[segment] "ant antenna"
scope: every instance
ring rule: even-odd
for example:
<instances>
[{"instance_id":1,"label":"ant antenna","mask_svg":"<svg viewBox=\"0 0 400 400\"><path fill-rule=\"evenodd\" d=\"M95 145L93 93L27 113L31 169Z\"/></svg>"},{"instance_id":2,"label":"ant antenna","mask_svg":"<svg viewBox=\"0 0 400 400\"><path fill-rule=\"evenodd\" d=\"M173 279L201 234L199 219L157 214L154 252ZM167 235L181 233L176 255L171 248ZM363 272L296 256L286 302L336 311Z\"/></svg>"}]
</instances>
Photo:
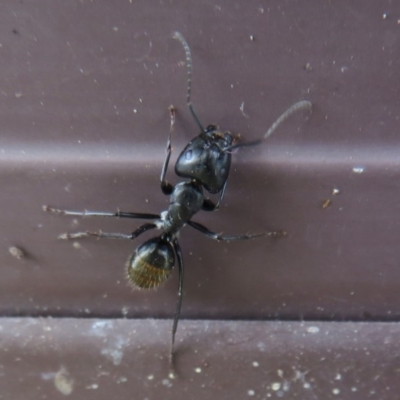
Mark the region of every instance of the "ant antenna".
<instances>
[{"instance_id":1,"label":"ant antenna","mask_svg":"<svg viewBox=\"0 0 400 400\"><path fill-rule=\"evenodd\" d=\"M256 145L260 144L265 140L285 121L296 112L302 110L307 110L312 111L312 103L308 101L305 100L298 102L293 105L280 116L271 126L261 139L256 140L237 144L225 149L230 151L242 147L247 147Z\"/></svg>"},{"instance_id":2,"label":"ant antenna","mask_svg":"<svg viewBox=\"0 0 400 400\"><path fill-rule=\"evenodd\" d=\"M188 44L185 39L181 33L177 31L173 33L172 37L180 41L184 49L186 58L187 74L187 104L189 108L194 119L201 130L201 132L206 132L199 120L193 108L190 97L191 97L192 69L192 63L191 52Z\"/></svg>"},{"instance_id":3,"label":"ant antenna","mask_svg":"<svg viewBox=\"0 0 400 400\"><path fill-rule=\"evenodd\" d=\"M293 114L298 111L303 110L312 110L312 103L308 101L304 100L303 101L297 102L282 114L271 126L263 137L262 140L264 140L268 138L278 127L278 126L291 116Z\"/></svg>"}]
</instances>

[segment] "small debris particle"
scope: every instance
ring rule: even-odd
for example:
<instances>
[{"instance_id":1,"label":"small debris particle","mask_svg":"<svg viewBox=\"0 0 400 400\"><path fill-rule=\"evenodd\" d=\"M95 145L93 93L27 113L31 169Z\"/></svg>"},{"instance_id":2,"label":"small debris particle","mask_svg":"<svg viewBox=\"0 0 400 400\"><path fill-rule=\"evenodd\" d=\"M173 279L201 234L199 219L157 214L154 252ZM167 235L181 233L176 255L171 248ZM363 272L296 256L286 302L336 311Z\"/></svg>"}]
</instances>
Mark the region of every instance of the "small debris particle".
<instances>
[{"instance_id":1,"label":"small debris particle","mask_svg":"<svg viewBox=\"0 0 400 400\"><path fill-rule=\"evenodd\" d=\"M10 254L14 257L18 259L21 259L25 257L25 255L24 251L20 248L16 246L12 246L8 248Z\"/></svg>"},{"instance_id":2,"label":"small debris particle","mask_svg":"<svg viewBox=\"0 0 400 400\"><path fill-rule=\"evenodd\" d=\"M154 379L154 375L148 375L147 378L149 380L153 380Z\"/></svg>"},{"instance_id":3,"label":"small debris particle","mask_svg":"<svg viewBox=\"0 0 400 400\"><path fill-rule=\"evenodd\" d=\"M254 35L251 35L249 36L251 41L252 41L256 40L254 39Z\"/></svg>"},{"instance_id":4,"label":"small debris particle","mask_svg":"<svg viewBox=\"0 0 400 400\"><path fill-rule=\"evenodd\" d=\"M313 334L317 333L321 332L320 331L319 327L315 326L311 326L307 328L307 332L309 333L313 333Z\"/></svg>"},{"instance_id":5,"label":"small debris particle","mask_svg":"<svg viewBox=\"0 0 400 400\"><path fill-rule=\"evenodd\" d=\"M340 394L340 390L338 388L334 388L332 391L333 394L336 395Z\"/></svg>"},{"instance_id":6,"label":"small debris particle","mask_svg":"<svg viewBox=\"0 0 400 400\"><path fill-rule=\"evenodd\" d=\"M332 193L332 195L336 195L340 194L340 190L337 188L333 188Z\"/></svg>"},{"instance_id":7,"label":"small debris particle","mask_svg":"<svg viewBox=\"0 0 400 400\"><path fill-rule=\"evenodd\" d=\"M240 110L242 113L244 117L249 118L249 114L248 116L244 111L244 103L243 101L240 107Z\"/></svg>"},{"instance_id":8,"label":"small debris particle","mask_svg":"<svg viewBox=\"0 0 400 400\"><path fill-rule=\"evenodd\" d=\"M310 383L306 382L303 384L303 388L306 389L310 389L311 387Z\"/></svg>"},{"instance_id":9,"label":"small debris particle","mask_svg":"<svg viewBox=\"0 0 400 400\"><path fill-rule=\"evenodd\" d=\"M162 382L163 385L168 387L172 387L172 384L170 380L168 379L163 379Z\"/></svg>"},{"instance_id":10,"label":"small debris particle","mask_svg":"<svg viewBox=\"0 0 400 400\"><path fill-rule=\"evenodd\" d=\"M250 389L250 391L249 389L247 393L248 395L249 396L254 396L255 395L255 391Z\"/></svg>"},{"instance_id":11,"label":"small debris particle","mask_svg":"<svg viewBox=\"0 0 400 400\"><path fill-rule=\"evenodd\" d=\"M196 373L201 373L202 371L203 370L199 367L195 368L195 370Z\"/></svg>"},{"instance_id":12,"label":"small debris particle","mask_svg":"<svg viewBox=\"0 0 400 400\"><path fill-rule=\"evenodd\" d=\"M304 69L308 72L310 72L312 69L312 67L310 63L306 63L304 67Z\"/></svg>"},{"instance_id":13,"label":"small debris particle","mask_svg":"<svg viewBox=\"0 0 400 400\"><path fill-rule=\"evenodd\" d=\"M364 172L365 168L364 170L364 167L358 166L354 166L353 168L353 172L356 173L360 174Z\"/></svg>"},{"instance_id":14,"label":"small debris particle","mask_svg":"<svg viewBox=\"0 0 400 400\"><path fill-rule=\"evenodd\" d=\"M256 361L255 361L252 363L253 367L258 367L259 365L260 364Z\"/></svg>"},{"instance_id":15,"label":"small debris particle","mask_svg":"<svg viewBox=\"0 0 400 400\"><path fill-rule=\"evenodd\" d=\"M281 387L281 384L279 382L275 382L271 385L271 389L274 391L278 391Z\"/></svg>"},{"instance_id":16,"label":"small debris particle","mask_svg":"<svg viewBox=\"0 0 400 400\"><path fill-rule=\"evenodd\" d=\"M382 17L384 21L385 20L388 18L388 14L387 13L383 13Z\"/></svg>"},{"instance_id":17,"label":"small debris particle","mask_svg":"<svg viewBox=\"0 0 400 400\"><path fill-rule=\"evenodd\" d=\"M86 386L86 389L94 390L98 389L99 385L97 384L94 384Z\"/></svg>"},{"instance_id":18,"label":"small debris particle","mask_svg":"<svg viewBox=\"0 0 400 400\"><path fill-rule=\"evenodd\" d=\"M327 199L323 201L322 205L322 209L327 209L332 203L331 199Z\"/></svg>"},{"instance_id":19,"label":"small debris particle","mask_svg":"<svg viewBox=\"0 0 400 400\"><path fill-rule=\"evenodd\" d=\"M54 384L57 390L64 395L70 395L73 391L74 385L74 381L70 376L70 375L67 370L63 367L61 367L61 369L55 374L54 379Z\"/></svg>"}]
</instances>

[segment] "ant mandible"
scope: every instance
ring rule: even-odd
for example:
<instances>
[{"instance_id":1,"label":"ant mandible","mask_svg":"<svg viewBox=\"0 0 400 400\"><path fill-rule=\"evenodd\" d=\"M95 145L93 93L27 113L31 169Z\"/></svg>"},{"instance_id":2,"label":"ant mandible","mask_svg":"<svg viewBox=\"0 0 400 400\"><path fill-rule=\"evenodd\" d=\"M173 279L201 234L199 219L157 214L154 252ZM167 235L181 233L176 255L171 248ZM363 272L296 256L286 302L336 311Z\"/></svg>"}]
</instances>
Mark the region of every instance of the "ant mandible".
<instances>
[{"instance_id":1,"label":"ant mandible","mask_svg":"<svg viewBox=\"0 0 400 400\"><path fill-rule=\"evenodd\" d=\"M172 365L175 338L181 311L183 292L184 266L182 253L178 240L178 233L186 224L214 240L221 241L247 240L266 235L274 237L284 236L286 232L278 231L236 235L221 235L190 219L200 210L211 211L218 208L223 198L228 178L231 159L231 151L236 148L260 144L265 139L275 130L277 126L297 110L310 108L311 103L304 101L297 103L284 113L271 127L261 140L236 144L232 134L219 132L215 125L211 125L204 129L197 118L190 100L191 82L191 57L189 47L181 34L175 31L174 37L181 41L186 55L188 79L187 104L196 122L201 129L201 133L188 144L178 158L175 168L176 174L189 180L171 185L166 179L166 175L172 150L171 138L175 123L175 108L170 106L170 127L165 158L161 172L161 189L164 194L170 196L170 203L168 209L158 214L126 212L122 211L113 212L93 211L70 211L49 206L43 206L44 211L56 214L69 216L126 218L152 220L152 223L145 223L129 234L119 233L93 232L87 231L61 234L59 239L79 239L91 236L100 238L133 240L147 231L154 229L161 229L161 234L148 240L137 248L127 262L127 276L130 283L135 287L146 289L155 288L168 279L177 260L179 277L178 296L171 337L170 360ZM211 194L220 193L217 205L203 195L203 188Z\"/></svg>"}]
</instances>

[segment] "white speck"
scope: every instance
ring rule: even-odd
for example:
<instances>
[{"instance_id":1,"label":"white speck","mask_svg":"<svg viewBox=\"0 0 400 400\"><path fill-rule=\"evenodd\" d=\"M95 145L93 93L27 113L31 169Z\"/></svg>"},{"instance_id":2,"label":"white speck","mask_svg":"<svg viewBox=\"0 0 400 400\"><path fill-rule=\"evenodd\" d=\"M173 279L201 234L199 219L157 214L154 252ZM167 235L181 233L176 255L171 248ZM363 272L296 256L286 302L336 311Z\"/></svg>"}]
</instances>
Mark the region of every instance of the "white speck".
<instances>
[{"instance_id":1,"label":"white speck","mask_svg":"<svg viewBox=\"0 0 400 400\"><path fill-rule=\"evenodd\" d=\"M290 389L290 384L286 379L283 383L283 387L282 388L284 392L285 390L287 393Z\"/></svg>"},{"instance_id":2,"label":"white speck","mask_svg":"<svg viewBox=\"0 0 400 400\"><path fill-rule=\"evenodd\" d=\"M15 95L16 98L21 98L22 97L22 93L20 92L16 92Z\"/></svg>"},{"instance_id":3,"label":"white speck","mask_svg":"<svg viewBox=\"0 0 400 400\"><path fill-rule=\"evenodd\" d=\"M86 386L86 389L94 390L98 389L99 385L97 384L94 384Z\"/></svg>"},{"instance_id":4,"label":"white speck","mask_svg":"<svg viewBox=\"0 0 400 400\"><path fill-rule=\"evenodd\" d=\"M101 354L111 359L114 365L120 365L121 362L123 357L124 351L123 353L123 348L125 345L125 340L121 337L117 337L109 346L102 349Z\"/></svg>"},{"instance_id":5,"label":"white speck","mask_svg":"<svg viewBox=\"0 0 400 400\"><path fill-rule=\"evenodd\" d=\"M280 369L277 370L277 375L282 378L283 378L284 373L282 373L284 372Z\"/></svg>"},{"instance_id":6,"label":"white speck","mask_svg":"<svg viewBox=\"0 0 400 400\"><path fill-rule=\"evenodd\" d=\"M388 15L389 14L385 13L382 15L382 17L384 20L387 19Z\"/></svg>"},{"instance_id":7,"label":"white speck","mask_svg":"<svg viewBox=\"0 0 400 400\"><path fill-rule=\"evenodd\" d=\"M338 388L334 388L332 391L333 394L336 395L340 394L340 390Z\"/></svg>"},{"instance_id":8,"label":"white speck","mask_svg":"<svg viewBox=\"0 0 400 400\"><path fill-rule=\"evenodd\" d=\"M240 107L240 109L244 117L249 118L249 117L244 111L244 103L243 101Z\"/></svg>"},{"instance_id":9,"label":"white speck","mask_svg":"<svg viewBox=\"0 0 400 400\"><path fill-rule=\"evenodd\" d=\"M275 382L271 385L271 389L275 391L277 391L281 388L281 384L279 382Z\"/></svg>"},{"instance_id":10,"label":"white speck","mask_svg":"<svg viewBox=\"0 0 400 400\"><path fill-rule=\"evenodd\" d=\"M91 333L92 334L99 337L104 337L108 336L106 331L113 328L113 322L111 321L97 321L92 324L90 331Z\"/></svg>"},{"instance_id":11,"label":"white speck","mask_svg":"<svg viewBox=\"0 0 400 400\"><path fill-rule=\"evenodd\" d=\"M149 380L153 380L154 379L154 375L148 375L147 378Z\"/></svg>"},{"instance_id":12,"label":"white speck","mask_svg":"<svg viewBox=\"0 0 400 400\"><path fill-rule=\"evenodd\" d=\"M233 90L234 86L232 83L230 86Z\"/></svg>"},{"instance_id":13,"label":"white speck","mask_svg":"<svg viewBox=\"0 0 400 400\"><path fill-rule=\"evenodd\" d=\"M358 389L356 387L352 387L351 390L352 392L356 392Z\"/></svg>"},{"instance_id":14,"label":"white speck","mask_svg":"<svg viewBox=\"0 0 400 400\"><path fill-rule=\"evenodd\" d=\"M311 326L307 328L307 332L309 333L316 334L314 333L319 333L320 330L319 327L315 326Z\"/></svg>"},{"instance_id":15,"label":"white speck","mask_svg":"<svg viewBox=\"0 0 400 400\"><path fill-rule=\"evenodd\" d=\"M113 27L113 31L116 32L118 31L118 27Z\"/></svg>"},{"instance_id":16,"label":"white speck","mask_svg":"<svg viewBox=\"0 0 400 400\"><path fill-rule=\"evenodd\" d=\"M249 389L247 393L248 395L249 396L254 396L255 395L255 391L250 389L250 391Z\"/></svg>"},{"instance_id":17,"label":"white speck","mask_svg":"<svg viewBox=\"0 0 400 400\"><path fill-rule=\"evenodd\" d=\"M303 388L306 389L310 389L311 387L310 383L306 382L303 384Z\"/></svg>"},{"instance_id":18,"label":"white speck","mask_svg":"<svg viewBox=\"0 0 400 400\"><path fill-rule=\"evenodd\" d=\"M332 193L332 195L338 195L340 192L341 191L337 188L333 188Z\"/></svg>"},{"instance_id":19,"label":"white speck","mask_svg":"<svg viewBox=\"0 0 400 400\"><path fill-rule=\"evenodd\" d=\"M342 377L340 373L338 373L335 378L335 380L341 380Z\"/></svg>"},{"instance_id":20,"label":"white speck","mask_svg":"<svg viewBox=\"0 0 400 400\"><path fill-rule=\"evenodd\" d=\"M341 69L341 70L342 73L346 72L349 68L346 66L342 66Z\"/></svg>"},{"instance_id":21,"label":"white speck","mask_svg":"<svg viewBox=\"0 0 400 400\"><path fill-rule=\"evenodd\" d=\"M251 41L254 41L254 35L251 35L249 36Z\"/></svg>"},{"instance_id":22,"label":"white speck","mask_svg":"<svg viewBox=\"0 0 400 400\"><path fill-rule=\"evenodd\" d=\"M128 311L129 311L128 307L122 307L122 308L121 312L124 317L126 317L128 315Z\"/></svg>"},{"instance_id":23,"label":"white speck","mask_svg":"<svg viewBox=\"0 0 400 400\"><path fill-rule=\"evenodd\" d=\"M172 387L172 384L169 379L164 379L163 381L162 379L162 383L164 386L171 387Z\"/></svg>"},{"instance_id":24,"label":"white speck","mask_svg":"<svg viewBox=\"0 0 400 400\"><path fill-rule=\"evenodd\" d=\"M117 381L117 383L123 383L127 382L128 379L124 376L121 376Z\"/></svg>"},{"instance_id":25,"label":"white speck","mask_svg":"<svg viewBox=\"0 0 400 400\"><path fill-rule=\"evenodd\" d=\"M133 113L137 114L135 113L137 113L137 109L133 109Z\"/></svg>"},{"instance_id":26,"label":"white speck","mask_svg":"<svg viewBox=\"0 0 400 400\"><path fill-rule=\"evenodd\" d=\"M258 367L259 365L260 364L256 361L255 361L252 363L253 367Z\"/></svg>"},{"instance_id":27,"label":"white speck","mask_svg":"<svg viewBox=\"0 0 400 400\"><path fill-rule=\"evenodd\" d=\"M24 258L25 254L23 250L16 246L12 246L8 248L10 254L14 257L18 259L20 259Z\"/></svg>"},{"instance_id":28,"label":"white speck","mask_svg":"<svg viewBox=\"0 0 400 400\"><path fill-rule=\"evenodd\" d=\"M361 166L354 166L352 170L353 170L354 173L356 173L360 174L364 172L365 168Z\"/></svg>"},{"instance_id":29,"label":"white speck","mask_svg":"<svg viewBox=\"0 0 400 400\"><path fill-rule=\"evenodd\" d=\"M202 371L202 369L198 367L196 368L195 369L196 374L197 373L201 373Z\"/></svg>"}]
</instances>

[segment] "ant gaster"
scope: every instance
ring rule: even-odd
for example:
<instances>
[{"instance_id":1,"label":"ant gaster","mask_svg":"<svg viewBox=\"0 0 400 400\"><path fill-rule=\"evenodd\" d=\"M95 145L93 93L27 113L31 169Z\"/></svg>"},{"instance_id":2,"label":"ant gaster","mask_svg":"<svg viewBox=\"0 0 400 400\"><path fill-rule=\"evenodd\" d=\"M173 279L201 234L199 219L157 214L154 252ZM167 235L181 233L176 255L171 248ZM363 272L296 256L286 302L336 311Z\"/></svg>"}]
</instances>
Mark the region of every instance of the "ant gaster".
<instances>
[{"instance_id":1,"label":"ant gaster","mask_svg":"<svg viewBox=\"0 0 400 400\"><path fill-rule=\"evenodd\" d=\"M200 210L211 211L218 208L225 192L231 160L231 150L238 147L255 145L260 143L275 130L278 125L295 111L310 107L310 102L298 102L282 115L271 127L261 140L235 145L233 136L228 132L222 133L212 124L204 130L194 111L190 101L191 79L191 61L190 50L182 35L176 31L173 36L181 41L186 54L188 77L187 101L190 111L202 132L188 144L179 157L175 167L177 175L189 179L173 186L165 179L172 150L171 137L175 122L175 108L170 106L170 127L165 158L160 177L162 193L171 197L168 209L159 214L139 213L118 211L114 212L90 211L70 211L47 206L43 207L44 211L67 216L128 218L137 219L152 220L152 222L143 224L129 234L120 233L92 232L87 231L61 234L59 239L78 239L91 236L102 238L133 240L145 232L154 229L161 229L161 234L148 240L137 248L127 262L127 278L133 286L146 289L155 288L168 279L177 260L179 276L178 296L172 329L170 359L172 364L173 348L182 305L184 270L183 256L178 240L178 233L186 224L213 239L219 241L247 240L266 235L274 237L284 236L285 232L280 231L235 235L221 235L210 230L201 224L190 219ZM217 205L203 195L203 188L211 194L220 193Z\"/></svg>"}]
</instances>

